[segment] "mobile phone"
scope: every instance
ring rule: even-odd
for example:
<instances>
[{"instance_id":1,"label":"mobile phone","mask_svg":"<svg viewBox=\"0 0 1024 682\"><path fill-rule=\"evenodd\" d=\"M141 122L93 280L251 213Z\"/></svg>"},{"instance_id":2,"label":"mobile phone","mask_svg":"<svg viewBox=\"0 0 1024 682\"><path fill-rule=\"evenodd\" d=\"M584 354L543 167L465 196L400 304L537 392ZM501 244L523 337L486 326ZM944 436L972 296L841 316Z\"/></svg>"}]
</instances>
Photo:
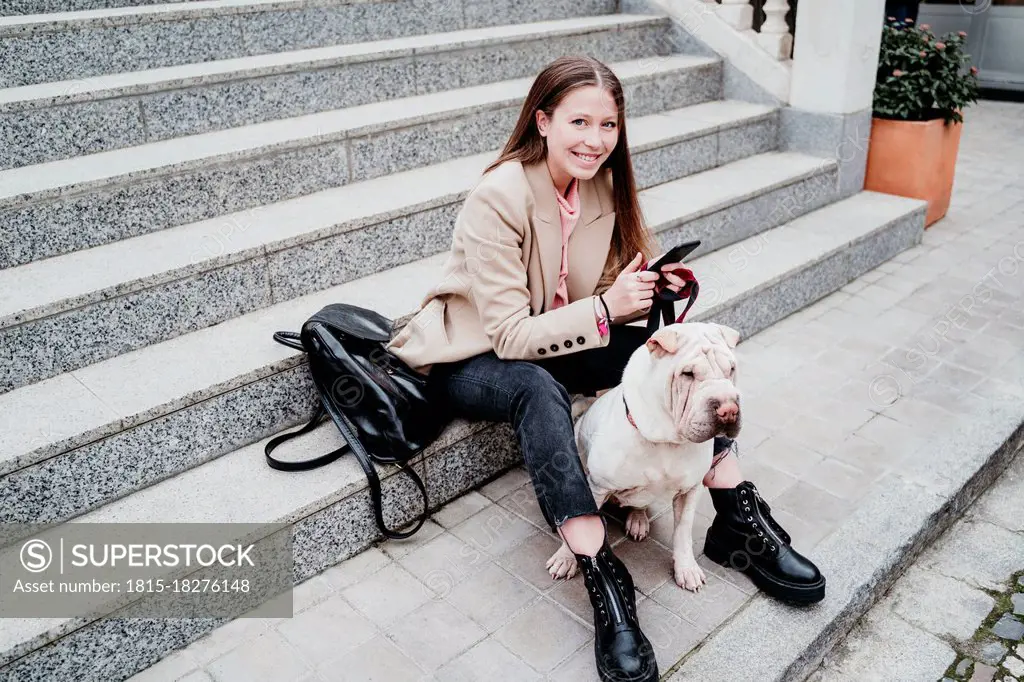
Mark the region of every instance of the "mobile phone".
<instances>
[{"instance_id":1,"label":"mobile phone","mask_svg":"<svg viewBox=\"0 0 1024 682\"><path fill-rule=\"evenodd\" d=\"M682 243L674 247L648 264L644 270L660 272L660 268L664 265L670 263L679 262L697 248L701 244L701 240L695 240Z\"/></svg>"}]
</instances>

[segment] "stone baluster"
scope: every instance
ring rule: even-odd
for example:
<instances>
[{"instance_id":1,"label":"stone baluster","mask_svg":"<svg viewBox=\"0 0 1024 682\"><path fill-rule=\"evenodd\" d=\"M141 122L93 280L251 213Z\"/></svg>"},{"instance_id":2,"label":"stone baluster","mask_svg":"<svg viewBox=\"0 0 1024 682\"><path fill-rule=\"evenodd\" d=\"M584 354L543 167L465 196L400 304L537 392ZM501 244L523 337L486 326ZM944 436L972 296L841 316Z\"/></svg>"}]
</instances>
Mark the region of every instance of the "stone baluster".
<instances>
[{"instance_id":1,"label":"stone baluster","mask_svg":"<svg viewBox=\"0 0 1024 682\"><path fill-rule=\"evenodd\" d=\"M717 12L720 17L733 28L739 31L747 31L752 28L753 14L753 8L750 4L749 0L721 0L721 4L717 6Z\"/></svg>"},{"instance_id":2,"label":"stone baluster","mask_svg":"<svg viewBox=\"0 0 1024 682\"><path fill-rule=\"evenodd\" d=\"M793 38L785 19L786 15L789 10L789 0L766 0L763 7L766 18L757 35L758 42L773 58L781 60L790 59L793 43Z\"/></svg>"}]
</instances>

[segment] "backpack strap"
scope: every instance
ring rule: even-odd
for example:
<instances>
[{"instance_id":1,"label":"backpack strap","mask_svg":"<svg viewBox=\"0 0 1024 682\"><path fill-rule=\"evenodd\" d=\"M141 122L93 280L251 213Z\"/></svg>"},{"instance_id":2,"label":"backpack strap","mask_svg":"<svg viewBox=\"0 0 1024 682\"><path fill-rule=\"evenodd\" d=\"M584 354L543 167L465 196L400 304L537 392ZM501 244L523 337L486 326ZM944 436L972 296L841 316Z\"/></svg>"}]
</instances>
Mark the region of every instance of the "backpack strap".
<instances>
[{"instance_id":1,"label":"backpack strap","mask_svg":"<svg viewBox=\"0 0 1024 682\"><path fill-rule=\"evenodd\" d=\"M297 431L280 435L270 440L265 447L265 455L268 465L277 470L293 472L311 470L335 461L351 449L367 477L376 524L384 536L393 539L405 539L416 533L426 521L428 509L428 498L424 483L412 468L402 464L396 464L413 482L419 490L424 501L423 510L414 529L403 532L393 531L385 525L382 509L382 494L378 475L369 456L356 436L357 430L342 413L321 403L311 421ZM330 413L347 443L332 452L306 460L297 461L281 460L272 456L272 451L282 443L311 431Z\"/></svg>"},{"instance_id":2,"label":"backpack strap","mask_svg":"<svg viewBox=\"0 0 1024 682\"><path fill-rule=\"evenodd\" d=\"M281 344L300 351L305 351L305 349L301 342L301 335L295 332L279 331L273 334L273 339Z\"/></svg>"},{"instance_id":3,"label":"backpack strap","mask_svg":"<svg viewBox=\"0 0 1024 682\"><path fill-rule=\"evenodd\" d=\"M401 463L395 463L412 481L420 491L423 501L423 508L414 527L406 532L393 531L386 526L382 511L382 496L379 478L371 458L359 440L357 429L340 410L324 397L331 394L320 390L322 406L332 418L335 424L341 432L367 477L376 524L384 536L391 539L404 539L412 536L421 528L427 519L429 505L427 492L422 480L411 467Z\"/></svg>"},{"instance_id":4,"label":"backpack strap","mask_svg":"<svg viewBox=\"0 0 1024 682\"><path fill-rule=\"evenodd\" d=\"M350 447L348 443L329 453L311 459L298 461L282 460L273 457L271 453L283 442L310 432L320 423L327 414L321 404L316 413L309 423L297 431L280 435L270 440L265 447L265 455L268 465L273 469L292 472L310 470L330 463L341 457Z\"/></svg>"}]
</instances>

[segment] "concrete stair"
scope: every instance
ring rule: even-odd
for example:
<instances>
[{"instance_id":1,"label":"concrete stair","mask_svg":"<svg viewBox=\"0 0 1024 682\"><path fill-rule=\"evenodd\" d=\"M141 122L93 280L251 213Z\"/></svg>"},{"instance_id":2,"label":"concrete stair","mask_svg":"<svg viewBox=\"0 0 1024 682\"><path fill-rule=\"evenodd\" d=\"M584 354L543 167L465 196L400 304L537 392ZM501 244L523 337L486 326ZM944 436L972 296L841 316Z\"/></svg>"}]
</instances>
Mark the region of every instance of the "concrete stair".
<instances>
[{"instance_id":1,"label":"concrete stair","mask_svg":"<svg viewBox=\"0 0 1024 682\"><path fill-rule=\"evenodd\" d=\"M664 52L672 25L666 18L615 14L414 36L236 58L0 89L0 139L9 138L11 146L0 150L2 168L11 168L117 149L150 142L370 103L530 76L559 55L575 52L590 53L609 63L648 57Z\"/></svg>"},{"instance_id":2,"label":"concrete stair","mask_svg":"<svg viewBox=\"0 0 1024 682\"><path fill-rule=\"evenodd\" d=\"M505 129L510 129L531 81L525 78L363 105L146 144L0 172L0 209L9 219L0 234L15 247L0 260L0 268L20 264L270 203L500 147ZM721 93L720 61L681 55L616 63L635 115L650 114L718 99Z\"/></svg>"},{"instance_id":3,"label":"concrete stair","mask_svg":"<svg viewBox=\"0 0 1024 682\"><path fill-rule=\"evenodd\" d=\"M359 301L398 320L409 315L430 286L446 255L440 254L321 291L328 283L299 298L291 297L262 309L128 353L0 395L0 406L18 416L2 450L10 454L0 461L0 486L11 500L24 500L25 508L13 503L0 513L0 519L24 521L51 513L47 520L60 520L246 442L271 433L296 420L295 403L312 406L304 365L288 372L302 357L282 347L252 342L279 329L293 329L328 300ZM813 157L773 153L748 158L704 173L663 184L641 193L646 214L663 243L678 243L680 234L698 236L707 244L702 253L758 234L829 201L834 185L834 165ZM160 313L147 320L122 320L125 334L146 322L154 327L169 322L164 311L224 295L221 291L197 291L185 299L153 306ZM70 390L76 393L81 420L35 408L56 400ZM107 482L92 490L77 488L78 505L66 491L85 464ZM152 429L174 435L169 446L154 445L139 453L136 444ZM229 419L224 411L240 399L251 404L257 422ZM791 213L776 213L750 208L751 201L768 201L782 205L800 198ZM185 364L193 368L168 384L166 368ZM316 262L328 262L349 250L315 251ZM740 230L732 229L742 211L757 215ZM38 498L44 490L61 490L60 501ZM97 319L118 319L107 311L96 310ZM133 302L124 304L134 311L151 306ZM147 459L126 467L125 456ZM96 338L98 342L118 332L111 328ZM153 469L154 447L161 466ZM126 469L137 480L125 482ZM126 391L128 381L140 387ZM108 475L100 476L97 471L109 468Z\"/></svg>"},{"instance_id":4,"label":"concrete stair","mask_svg":"<svg viewBox=\"0 0 1024 682\"><path fill-rule=\"evenodd\" d=\"M496 150L353 184L59 256L0 272L0 338L10 344L17 360L0 373L0 391L36 381L228 319L270 304L448 249L451 225L461 202ZM729 162L736 156L776 148L776 112L763 106L729 102L713 102L635 119L635 159L639 186L650 187ZM787 156L756 185L796 178L807 169L826 174L832 167L821 161L794 161ZM69 329L78 330L59 348L43 343L47 336ZM698 216L665 214L664 220L676 224ZM693 182L714 185L721 174ZM706 206L705 191L697 191L698 206ZM226 289L238 292L228 299L220 296ZM65 278L68 271L80 273L74 280Z\"/></svg>"},{"instance_id":5,"label":"concrete stair","mask_svg":"<svg viewBox=\"0 0 1024 682\"><path fill-rule=\"evenodd\" d=\"M142 6L163 4L157 0L13 0L8 0L0 9L0 17L25 15L94 10L128 6L129 2L131 6ZM187 2L208 2L211 0L183 0Z\"/></svg>"},{"instance_id":6,"label":"concrete stair","mask_svg":"<svg viewBox=\"0 0 1024 682\"><path fill-rule=\"evenodd\" d=\"M345 301L377 310L403 324L436 280L461 202L505 140L535 71L557 54L578 50L609 60L626 87L631 148L645 216L663 248L693 237L704 241L689 263L703 285L690 319L727 323L748 337L846 284L921 240L923 209L919 202L865 192L840 200L837 160L779 151L779 112L768 106L722 100L722 63L702 56L662 53L674 30L660 17L611 15L615 3L339 2L202 2L142 6L0 19L0 56L45 45L55 58L26 71L3 59L0 98L0 149L11 152L0 176L1 240L12 247L0 254L0 348L9 359L0 371L0 409L8 425L0 434L0 522L176 521L286 523L293 529L296 583L362 550L377 538L362 472L351 457L304 475L275 472L262 461L263 439L308 419L316 400L302 355L271 341L273 331L294 329L327 302ZM111 619L0 619L0 677L121 680L221 624L217 619ZM504 425L456 421L414 463L427 482L433 509L513 466L521 458L512 432ZM389 524L410 519L417 499L403 477L381 468ZM317 452L338 446L340 435L327 425L284 452ZM392 91L375 90L365 73L393 67L417 74ZM219 53L202 52L218 33L217 21L233 26ZM53 127L24 137L10 121L27 112L33 130ZM99 140L97 121L129 121ZM65 58L78 43L97 56ZM122 105L139 117L134 122L112 115ZM142 57L151 39L165 48ZM128 31L138 40L111 48ZM46 8L25 0L15 8Z\"/></svg>"},{"instance_id":7,"label":"concrete stair","mask_svg":"<svg viewBox=\"0 0 1024 682\"><path fill-rule=\"evenodd\" d=\"M0 86L8 87L85 78L100 75L300 49L509 24L608 14L616 10L615 0L556 0L549 2L508 0L271 0L210 0L189 2L30 15L0 18Z\"/></svg>"}]
</instances>

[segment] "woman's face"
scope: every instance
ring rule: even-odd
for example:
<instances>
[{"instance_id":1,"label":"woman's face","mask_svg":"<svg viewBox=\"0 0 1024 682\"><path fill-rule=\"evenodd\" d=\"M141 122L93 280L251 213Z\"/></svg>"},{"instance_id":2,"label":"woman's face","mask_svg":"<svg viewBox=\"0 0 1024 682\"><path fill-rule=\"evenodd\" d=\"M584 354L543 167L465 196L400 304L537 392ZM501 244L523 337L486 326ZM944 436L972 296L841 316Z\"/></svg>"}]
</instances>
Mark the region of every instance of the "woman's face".
<instances>
[{"instance_id":1,"label":"woman's face","mask_svg":"<svg viewBox=\"0 0 1024 682\"><path fill-rule=\"evenodd\" d=\"M596 86L584 86L571 91L554 110L550 118L542 111L537 110L536 117L538 129L547 142L547 164L556 188L563 193L573 177L585 180L593 177L614 149L619 137L617 108L612 94L606 89Z\"/></svg>"}]
</instances>

